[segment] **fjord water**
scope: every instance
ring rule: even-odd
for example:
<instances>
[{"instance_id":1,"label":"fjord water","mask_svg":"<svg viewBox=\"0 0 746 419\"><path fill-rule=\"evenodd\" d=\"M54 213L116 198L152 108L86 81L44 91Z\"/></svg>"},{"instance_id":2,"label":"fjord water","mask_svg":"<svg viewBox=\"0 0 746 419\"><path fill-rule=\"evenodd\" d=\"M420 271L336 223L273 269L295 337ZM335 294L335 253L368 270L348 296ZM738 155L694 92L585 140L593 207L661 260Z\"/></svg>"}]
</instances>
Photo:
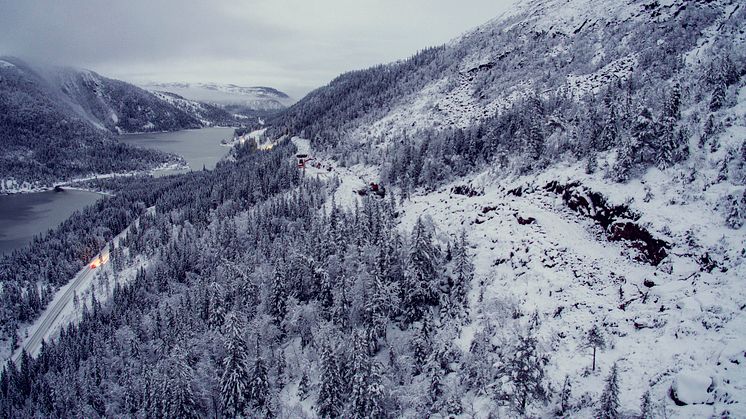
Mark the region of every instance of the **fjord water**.
<instances>
[{"instance_id":1,"label":"fjord water","mask_svg":"<svg viewBox=\"0 0 746 419\"><path fill-rule=\"evenodd\" d=\"M47 191L43 192L0 196L0 256L9 253L30 243L34 236L45 232L56 227L70 216L75 210L79 210L101 198L100 194L84 191L67 189L61 192ZM229 148L221 145L221 140L232 137L233 128L216 127L203 129L161 133L132 134L119 137L121 142L140 147L153 148L183 156L191 170L213 169L219 160L228 152ZM166 170L157 172L156 176L182 173L186 170Z\"/></svg>"},{"instance_id":2,"label":"fjord water","mask_svg":"<svg viewBox=\"0 0 746 419\"><path fill-rule=\"evenodd\" d=\"M130 145L155 149L180 155L185 159L191 170L213 169L219 160L230 150L221 144L221 140L231 138L233 134L233 128L227 127L213 127L200 129L158 133L129 134L118 137L120 141ZM155 175L182 173L186 170L168 170Z\"/></svg>"},{"instance_id":3,"label":"fjord water","mask_svg":"<svg viewBox=\"0 0 746 419\"><path fill-rule=\"evenodd\" d=\"M34 193L8 195L0 196L0 255L9 253L30 243L33 237L56 227L70 216L73 212L93 203L103 196L92 192L76 190L65 190L60 192L49 191Z\"/></svg>"}]
</instances>

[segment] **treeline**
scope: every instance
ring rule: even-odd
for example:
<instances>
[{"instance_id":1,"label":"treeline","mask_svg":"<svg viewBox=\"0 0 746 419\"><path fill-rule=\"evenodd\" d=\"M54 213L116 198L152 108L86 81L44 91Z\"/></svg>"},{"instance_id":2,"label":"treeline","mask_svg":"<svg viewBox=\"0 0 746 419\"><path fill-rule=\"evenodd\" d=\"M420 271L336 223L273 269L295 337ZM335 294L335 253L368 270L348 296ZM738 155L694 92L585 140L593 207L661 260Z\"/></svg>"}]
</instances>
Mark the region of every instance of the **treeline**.
<instances>
[{"instance_id":1,"label":"treeline","mask_svg":"<svg viewBox=\"0 0 746 419\"><path fill-rule=\"evenodd\" d=\"M93 205L75 214L53 231L35 239L27 247L0 258L0 319L2 338L10 338L12 348L16 347L19 338L17 332L19 323L33 321L46 306L57 289L68 282L114 236L123 230L148 207L155 205L160 210L168 212L175 208L181 209L180 217L198 225L206 221L210 209L228 200L237 205L248 205L298 181L299 176L291 166L282 167L282 157L291 151L282 151L293 146L286 146L270 156L261 154L267 164L283 175L282 183L266 180L270 175L264 167L254 170L236 162L209 172L197 172L185 177L174 176L161 178L148 177L108 179L88 182L91 187L115 191L117 196L103 198ZM258 158L259 154L249 155L245 153L239 156L239 163L249 158Z\"/></svg>"},{"instance_id":2,"label":"treeline","mask_svg":"<svg viewBox=\"0 0 746 419\"><path fill-rule=\"evenodd\" d=\"M162 164L176 162L180 158L162 152L131 147L121 144L62 105L44 81L29 70L18 67L2 67L0 71L0 129L3 149L0 153L0 180L14 180L16 184L10 183L1 186L10 189L21 186L25 181L37 186L50 185L57 181L99 173L122 172L145 170Z\"/></svg>"},{"instance_id":3,"label":"treeline","mask_svg":"<svg viewBox=\"0 0 746 419\"><path fill-rule=\"evenodd\" d=\"M334 205L321 210L330 186L311 179L299 180L297 168L288 174L263 157L241 161L255 172L266 166L267 175L255 186L269 192L264 198L244 202L241 192L207 207L193 207L201 194L185 195L169 188L171 206L157 204L157 215L144 217L143 225L128 241L127 260L140 253L152 254L152 262L130 284L115 287L110 302L87 301L82 322L63 331L58 341L46 344L36 359L23 355L18 368L9 363L0 382L0 407L5 416L72 416L79 415L199 417L210 416L265 416L301 414L287 397L316 398L315 409L320 416L382 417L413 409L423 412L436 412L456 403L441 381L450 363L461 360L450 339L469 318L467 298L473 271L464 236L442 243L434 239L432 226L420 219L404 237L396 231L397 210L393 201L365 198L363 205L348 211ZM190 176L190 189L222 188L224 177ZM283 193L271 185L301 186ZM276 156L276 152L250 154Z\"/></svg>"},{"instance_id":4,"label":"treeline","mask_svg":"<svg viewBox=\"0 0 746 419\"><path fill-rule=\"evenodd\" d=\"M657 15L655 22L637 19L622 22L614 21L572 34L525 29L511 20L468 33L452 45L425 50L408 60L341 75L327 86L317 90L269 122L268 135L301 135L345 164L363 162L382 166L385 180L408 189L419 187L431 188L467 173L489 167L520 174L542 169L555 161L585 161L589 173L600 169L613 180L625 181L653 165L663 169L687 158L695 146L710 153L719 150L715 138L728 122L720 122L717 112L734 104L742 77L746 74L746 56L731 37L718 37L706 51L700 51L697 63L685 64L685 54L694 48L701 31L722 17L722 9L691 3L672 12L657 4L643 12ZM397 106L404 106L412 93L418 92L428 83L441 81L448 93L462 81L474 101L473 118L465 128L448 121L445 112L439 121L435 110L433 128L417 129L399 126L372 136L360 128L378 120ZM508 107L487 118L477 119L481 107L515 93ZM737 9L719 28L724 33L737 33L745 11ZM487 64L466 68L461 60L477 55ZM598 162L599 153L613 152L608 166ZM603 42L603 58L591 56L599 42ZM620 68L606 75L607 68L616 66ZM446 94L435 88L435 98ZM435 101L435 108L450 105ZM743 152L734 150L736 161ZM572 77L582 81L572 85Z\"/></svg>"}]
</instances>

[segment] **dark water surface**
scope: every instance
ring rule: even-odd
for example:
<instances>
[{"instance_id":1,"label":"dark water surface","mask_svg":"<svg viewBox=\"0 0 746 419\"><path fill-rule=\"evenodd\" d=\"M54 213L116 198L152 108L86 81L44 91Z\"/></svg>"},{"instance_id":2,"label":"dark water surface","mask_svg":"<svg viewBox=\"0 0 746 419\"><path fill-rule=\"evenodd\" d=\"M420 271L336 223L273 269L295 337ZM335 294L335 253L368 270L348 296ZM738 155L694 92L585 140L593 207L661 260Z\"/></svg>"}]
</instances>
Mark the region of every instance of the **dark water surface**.
<instances>
[{"instance_id":1,"label":"dark water surface","mask_svg":"<svg viewBox=\"0 0 746 419\"><path fill-rule=\"evenodd\" d=\"M129 134L118 137L120 141L130 145L155 149L180 155L186 160L191 170L213 169L219 160L228 153L229 148L221 145L221 140L231 138L235 129L228 127L213 127L201 129L161 133ZM159 175L185 172L181 171L168 171Z\"/></svg>"},{"instance_id":2,"label":"dark water surface","mask_svg":"<svg viewBox=\"0 0 746 419\"><path fill-rule=\"evenodd\" d=\"M75 190L67 190L60 192L49 191L43 192L0 196L0 255L11 252L28 244L34 236L55 228L75 211L93 203L101 197L99 194ZM233 128L216 127L203 129L164 133L132 134L118 137L120 141L132 145L165 151L183 156L192 170L213 169L219 160L228 152L229 148L221 145L221 140L232 137ZM160 176L185 172L185 170L167 170L156 173Z\"/></svg>"},{"instance_id":3,"label":"dark water surface","mask_svg":"<svg viewBox=\"0 0 746 419\"><path fill-rule=\"evenodd\" d=\"M74 190L65 190L61 192L50 191L24 194L4 195L0 197L0 255L22 247L30 242L34 236L55 228L75 211L93 203L100 199L102 195L90 192Z\"/></svg>"}]
</instances>

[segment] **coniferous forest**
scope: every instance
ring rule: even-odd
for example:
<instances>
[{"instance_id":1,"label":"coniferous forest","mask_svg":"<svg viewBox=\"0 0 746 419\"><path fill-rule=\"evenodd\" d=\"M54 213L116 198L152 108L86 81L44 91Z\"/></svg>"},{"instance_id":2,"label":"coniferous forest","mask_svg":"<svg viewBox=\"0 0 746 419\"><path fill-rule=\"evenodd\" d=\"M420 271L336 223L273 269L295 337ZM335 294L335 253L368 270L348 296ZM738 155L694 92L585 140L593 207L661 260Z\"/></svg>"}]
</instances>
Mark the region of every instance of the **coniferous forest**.
<instances>
[{"instance_id":1,"label":"coniferous forest","mask_svg":"<svg viewBox=\"0 0 746 419\"><path fill-rule=\"evenodd\" d=\"M0 372L0 417L273 418L411 418L580 417L598 418L739 417L746 415L746 340L744 336L746 184L746 7L731 0L650 2L532 0L444 45L422 50L407 59L342 74L291 106L253 119L167 93L151 94L122 82L76 72L79 84L99 80L116 101L79 100L107 131L44 95L45 82L8 64L0 66L0 125L7 150L0 157L0 174L47 184L92 173L136 171L134 176L79 180L73 186L108 194L24 247L0 258L0 353L9 355ZM157 151L125 147L112 136L116 131L169 130L232 122L240 124L216 168L156 178L143 171L180 158ZM84 278L93 258L90 284L60 316L62 328L31 354L23 348L73 278ZM108 118L109 104L130 115L126 121Z\"/></svg>"}]
</instances>

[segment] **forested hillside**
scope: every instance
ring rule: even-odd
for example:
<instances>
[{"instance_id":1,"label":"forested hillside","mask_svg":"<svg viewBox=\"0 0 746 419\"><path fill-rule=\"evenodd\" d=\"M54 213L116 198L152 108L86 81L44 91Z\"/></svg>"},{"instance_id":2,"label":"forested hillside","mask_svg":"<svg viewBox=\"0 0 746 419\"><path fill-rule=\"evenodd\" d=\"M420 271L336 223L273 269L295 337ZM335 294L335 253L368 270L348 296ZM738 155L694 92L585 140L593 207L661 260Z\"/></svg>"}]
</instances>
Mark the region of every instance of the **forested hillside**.
<instances>
[{"instance_id":1,"label":"forested hillside","mask_svg":"<svg viewBox=\"0 0 746 419\"><path fill-rule=\"evenodd\" d=\"M344 74L269 120L266 129L240 133L229 156L214 169L163 178L137 177L88 181L85 186L114 193L18 253L0 259L0 312L5 353L18 352L18 362L8 361L0 378L0 415L6 417L414 417L574 417L589 418L746 417L746 319L743 315L746 271L746 58L743 5L727 0L644 2L542 0L528 2L441 47L426 49L407 60ZM140 220L67 313L70 322L31 355L19 348L57 289L104 243L139 215Z\"/></svg>"},{"instance_id":2,"label":"forested hillside","mask_svg":"<svg viewBox=\"0 0 746 419\"><path fill-rule=\"evenodd\" d=\"M123 172L141 170L177 161L177 157L154 151L132 148L119 143L86 120L75 114L59 97L54 95L45 80L29 68L0 60L0 140L3 146L0 158L0 191L20 189L49 184L60 180L97 173Z\"/></svg>"},{"instance_id":3,"label":"forested hillside","mask_svg":"<svg viewBox=\"0 0 746 419\"><path fill-rule=\"evenodd\" d=\"M24 190L47 186L59 181L96 174L148 170L160 165L178 162L178 158L155 151L131 148L117 142L113 136L120 133L152 131L171 131L215 125L237 125L235 117L225 110L174 96L156 95L127 83L103 77L91 71L41 66L34 67L16 58L4 57L0 62L0 141L4 148L0 156L0 192Z\"/></svg>"}]
</instances>

